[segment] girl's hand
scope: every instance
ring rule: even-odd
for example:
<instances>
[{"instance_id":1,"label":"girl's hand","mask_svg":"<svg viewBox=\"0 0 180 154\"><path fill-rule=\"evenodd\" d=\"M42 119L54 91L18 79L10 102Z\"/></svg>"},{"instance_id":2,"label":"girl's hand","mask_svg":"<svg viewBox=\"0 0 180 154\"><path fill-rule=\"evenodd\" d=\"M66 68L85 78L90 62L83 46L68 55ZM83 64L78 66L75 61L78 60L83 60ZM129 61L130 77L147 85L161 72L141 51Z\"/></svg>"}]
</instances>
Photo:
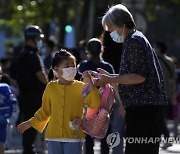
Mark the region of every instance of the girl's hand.
<instances>
[{"instance_id":1,"label":"girl's hand","mask_svg":"<svg viewBox=\"0 0 180 154\"><path fill-rule=\"evenodd\" d=\"M83 82L87 83L91 83L92 82L91 75L89 72L90 71L85 71L82 73L83 81Z\"/></svg>"},{"instance_id":2,"label":"girl's hand","mask_svg":"<svg viewBox=\"0 0 180 154\"><path fill-rule=\"evenodd\" d=\"M17 130L21 133L25 133L23 132L25 131L31 127L31 126L28 121L26 121L21 123L17 126Z\"/></svg>"},{"instance_id":3,"label":"girl's hand","mask_svg":"<svg viewBox=\"0 0 180 154\"><path fill-rule=\"evenodd\" d=\"M94 86L91 75L89 71L85 71L84 73L83 71L83 82L88 83L89 84L89 88L90 92L94 89Z\"/></svg>"}]
</instances>

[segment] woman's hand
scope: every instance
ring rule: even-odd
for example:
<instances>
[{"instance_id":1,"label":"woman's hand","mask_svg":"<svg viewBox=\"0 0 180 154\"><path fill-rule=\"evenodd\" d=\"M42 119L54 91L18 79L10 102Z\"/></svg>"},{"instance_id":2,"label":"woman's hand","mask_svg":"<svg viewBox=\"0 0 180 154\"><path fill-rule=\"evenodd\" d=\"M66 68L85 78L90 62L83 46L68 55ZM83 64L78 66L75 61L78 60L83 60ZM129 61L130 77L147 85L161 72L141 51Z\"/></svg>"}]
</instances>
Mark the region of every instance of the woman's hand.
<instances>
[{"instance_id":1,"label":"woman's hand","mask_svg":"<svg viewBox=\"0 0 180 154\"><path fill-rule=\"evenodd\" d=\"M25 131L31 127L31 126L28 121L26 121L21 123L17 126L17 130L21 133L25 133L23 132Z\"/></svg>"},{"instance_id":2,"label":"woman's hand","mask_svg":"<svg viewBox=\"0 0 180 154\"><path fill-rule=\"evenodd\" d=\"M105 70L101 68L97 68L97 70L100 74L104 74L110 76L110 73Z\"/></svg>"},{"instance_id":3,"label":"woman's hand","mask_svg":"<svg viewBox=\"0 0 180 154\"><path fill-rule=\"evenodd\" d=\"M111 82L112 77L104 74L99 74L99 78L98 76L99 80L96 82L96 86L103 86L108 83L112 83Z\"/></svg>"}]
</instances>

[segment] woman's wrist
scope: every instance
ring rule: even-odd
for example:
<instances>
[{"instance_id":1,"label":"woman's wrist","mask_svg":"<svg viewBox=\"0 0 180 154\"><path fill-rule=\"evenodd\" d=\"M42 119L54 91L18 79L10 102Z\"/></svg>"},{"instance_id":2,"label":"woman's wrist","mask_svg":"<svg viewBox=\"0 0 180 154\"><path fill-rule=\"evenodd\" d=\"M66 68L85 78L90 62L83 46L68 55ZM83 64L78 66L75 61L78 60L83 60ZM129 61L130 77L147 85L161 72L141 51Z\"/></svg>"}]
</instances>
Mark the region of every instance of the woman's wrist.
<instances>
[{"instance_id":1,"label":"woman's wrist","mask_svg":"<svg viewBox=\"0 0 180 154\"><path fill-rule=\"evenodd\" d=\"M111 77L110 75L109 82L110 83L119 83L119 75L112 75Z\"/></svg>"}]
</instances>

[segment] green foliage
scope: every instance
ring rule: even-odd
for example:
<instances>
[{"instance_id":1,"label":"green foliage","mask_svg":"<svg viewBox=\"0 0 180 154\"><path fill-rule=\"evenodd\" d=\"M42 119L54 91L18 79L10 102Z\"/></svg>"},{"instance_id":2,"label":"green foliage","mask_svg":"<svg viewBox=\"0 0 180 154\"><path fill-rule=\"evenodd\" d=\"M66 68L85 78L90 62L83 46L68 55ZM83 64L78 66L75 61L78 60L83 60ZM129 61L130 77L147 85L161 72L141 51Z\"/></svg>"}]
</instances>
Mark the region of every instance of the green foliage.
<instances>
[{"instance_id":1,"label":"green foliage","mask_svg":"<svg viewBox=\"0 0 180 154\"><path fill-rule=\"evenodd\" d=\"M160 20L158 19L162 16L166 16L165 15L169 17L174 21L175 18L179 15L180 11L179 9L180 5L180 0L149 0L151 1L146 1L146 13L147 21L150 22L157 20Z\"/></svg>"},{"instance_id":2,"label":"green foliage","mask_svg":"<svg viewBox=\"0 0 180 154\"><path fill-rule=\"evenodd\" d=\"M180 30L178 26L178 23L180 23L180 17L179 19L180 9L180 0L148 0L150 1L146 1L146 9L145 7L146 13L147 24L148 26L147 35L151 42L155 42L159 40L162 40L168 43L168 50L172 51L171 54L174 55L178 56L179 60L180 59L180 55L176 54L178 53L179 47L177 43L175 42L178 42L178 38L180 37Z\"/></svg>"},{"instance_id":3,"label":"green foliage","mask_svg":"<svg viewBox=\"0 0 180 154\"><path fill-rule=\"evenodd\" d=\"M49 24L52 20L59 24L66 21L71 22L74 20L75 15L79 15L77 13L79 9L77 9L77 8L82 6L83 0L73 0L75 1L69 0L7 0L5 1L1 1L0 4L1 8L0 9L0 27L3 28L9 29L13 30L11 32L13 36L23 35L22 34L22 30L28 25L32 24L36 24L43 28L45 24L46 25Z\"/></svg>"}]
</instances>

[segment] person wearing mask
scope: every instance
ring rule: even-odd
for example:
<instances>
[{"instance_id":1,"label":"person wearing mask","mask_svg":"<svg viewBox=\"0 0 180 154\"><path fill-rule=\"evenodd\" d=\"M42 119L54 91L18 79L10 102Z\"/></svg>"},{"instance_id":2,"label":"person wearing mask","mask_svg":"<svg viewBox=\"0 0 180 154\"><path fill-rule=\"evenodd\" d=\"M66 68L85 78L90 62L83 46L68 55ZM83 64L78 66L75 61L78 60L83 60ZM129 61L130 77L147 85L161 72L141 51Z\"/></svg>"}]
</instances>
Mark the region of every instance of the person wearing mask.
<instances>
[{"instance_id":1,"label":"person wearing mask","mask_svg":"<svg viewBox=\"0 0 180 154\"><path fill-rule=\"evenodd\" d=\"M46 131L46 135L48 154L82 154L82 144L85 140L85 134L81 127L74 125L73 122L76 119L81 119L83 115L83 111L84 103L87 103L89 108L95 109L99 107L100 98L99 91L94 87L91 76L88 72L84 72L83 76L89 85L90 93L84 98L82 93L85 85L85 83L74 79L77 71L76 64L76 58L69 52L65 50L59 50L55 55L52 60L52 66L49 73L48 77L50 82L47 85L43 95L42 101L42 105L39 110L35 113L33 117L26 121L18 125L17 130L22 133L25 133L32 127L41 132L47 127Z\"/></svg>"},{"instance_id":2,"label":"person wearing mask","mask_svg":"<svg viewBox=\"0 0 180 154\"><path fill-rule=\"evenodd\" d=\"M108 83L119 83L119 90L122 102L126 112L126 138L130 137L135 139L140 138L143 142L129 142L126 140L125 154L159 154L159 146L161 133L162 121L164 114L164 109L167 104L167 98L166 93L164 89L164 83L162 71L156 54L154 50L149 42L145 36L139 31L136 28L135 22L132 15L129 11L125 6L121 4L117 4L108 9L102 19L102 24L105 30L110 32L110 35L113 40L118 43L123 43L122 56L120 60L120 69L119 74L111 74L101 69L97 69L100 73L100 79L97 85ZM148 143L149 139L155 142L149 142ZM158 137L159 141L156 140Z\"/></svg>"},{"instance_id":3,"label":"person wearing mask","mask_svg":"<svg viewBox=\"0 0 180 154\"><path fill-rule=\"evenodd\" d=\"M28 120L29 118L33 116L36 111L41 105L41 100L43 92L47 83L48 83L47 76L45 72L44 65L42 60L39 54L39 48L41 48L42 44L42 39L44 36L41 29L36 25L30 25L25 29L24 34L25 40L25 44L18 58L17 71L17 75L16 79L19 86L20 93L19 97L20 115L21 115L20 119L24 121ZM36 138L37 132L35 129L31 128L23 134L22 142L23 146L23 154L34 154L33 148L33 144L34 144Z\"/></svg>"}]
</instances>

